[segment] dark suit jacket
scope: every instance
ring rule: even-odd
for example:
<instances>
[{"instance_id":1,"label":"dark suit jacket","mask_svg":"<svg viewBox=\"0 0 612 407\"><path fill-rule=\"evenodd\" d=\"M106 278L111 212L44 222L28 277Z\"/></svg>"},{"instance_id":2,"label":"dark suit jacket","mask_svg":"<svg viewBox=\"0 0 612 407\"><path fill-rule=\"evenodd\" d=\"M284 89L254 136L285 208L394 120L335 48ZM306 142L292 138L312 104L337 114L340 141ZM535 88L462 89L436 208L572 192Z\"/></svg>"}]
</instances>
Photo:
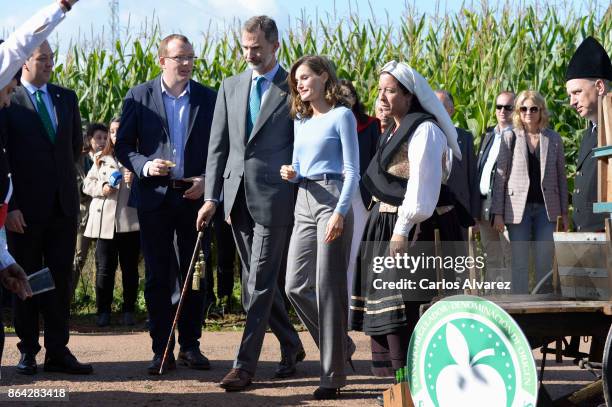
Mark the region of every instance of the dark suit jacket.
<instances>
[{"instance_id":1,"label":"dark suit jacket","mask_svg":"<svg viewBox=\"0 0 612 407\"><path fill-rule=\"evenodd\" d=\"M56 214L57 202L64 216L78 216L79 208L79 198L75 168L82 146L82 128L77 96L74 91L52 84L47 84L48 91L52 98L58 123L55 143L51 142L40 118L25 88L19 86L12 98L11 106L0 115L0 133L5 143L14 186L14 192L9 204L9 210L21 209L26 223L31 222L36 223L45 222Z\"/></svg>"},{"instance_id":2,"label":"dark suit jacket","mask_svg":"<svg viewBox=\"0 0 612 407\"><path fill-rule=\"evenodd\" d=\"M461 160L454 159L450 176L447 184L455 196L457 200L473 218L478 218L480 209L480 198L479 187L477 178L476 157L475 159L473 137L471 133L461 128L456 128L458 135L457 141L461 150L462 158Z\"/></svg>"},{"instance_id":3,"label":"dark suit jacket","mask_svg":"<svg viewBox=\"0 0 612 407\"><path fill-rule=\"evenodd\" d=\"M482 137L477 158L477 162L476 167L477 167L475 183L478 195L480 198L480 202L477 214L474 219L481 220L481 215L483 210L483 206L487 206L488 213L490 214L490 208L492 201L492 193L495 176L494 177L495 169L495 165L493 168L492 173L488 175L491 177L490 188L491 193L488 199L480 193L480 182L482 178L484 166L488 158L493 143L495 132L494 133L495 126L486 129L485 133ZM489 220L493 221L492 216Z\"/></svg>"},{"instance_id":4,"label":"dark suit jacket","mask_svg":"<svg viewBox=\"0 0 612 407\"><path fill-rule=\"evenodd\" d=\"M205 199L218 199L223 187L224 201L225 219L230 215L241 185L243 185L248 209L254 221L265 226L288 226L293 224L295 184L282 180L280 176L280 166L292 163L293 141L293 121L289 116L287 72L280 68L276 74L261 106L260 112L255 123L250 136L246 134L246 119L252 75L251 69L224 80L219 90L213 120L206 173Z\"/></svg>"},{"instance_id":5,"label":"dark suit jacket","mask_svg":"<svg viewBox=\"0 0 612 407\"><path fill-rule=\"evenodd\" d=\"M133 183L130 205L142 210L152 210L158 208L162 203L167 190L169 176L144 177L142 171L146 162L158 158L171 157L171 139L162 95L160 75L152 80L132 88L128 93L124 102L115 150L116 155L120 162L137 176ZM212 108L215 102L216 93L191 79L189 100L190 106L189 122L184 152L184 177L204 176L212 118Z\"/></svg>"},{"instance_id":6,"label":"dark suit jacket","mask_svg":"<svg viewBox=\"0 0 612 407\"><path fill-rule=\"evenodd\" d=\"M9 191L10 187L11 179L8 158L4 144L3 140L0 144L0 204L4 203ZM0 108L0 115L2 114L2 110ZM4 225L2 224L0 228Z\"/></svg>"},{"instance_id":7,"label":"dark suit jacket","mask_svg":"<svg viewBox=\"0 0 612 407\"><path fill-rule=\"evenodd\" d=\"M593 203L597 201L597 159L592 157L592 149L597 147L597 132L592 130L592 125L586 130L584 131L578 155L578 159L576 169L576 175L572 197L572 203L574 207L573 217L574 229L581 232L592 232L604 230L604 220L607 214L593 214Z\"/></svg>"},{"instance_id":8,"label":"dark suit jacket","mask_svg":"<svg viewBox=\"0 0 612 407\"><path fill-rule=\"evenodd\" d=\"M482 176L483 167L488 157L494 136L494 127L487 128L485 133L482 137L477 158L477 178L476 183L479 184Z\"/></svg>"}]
</instances>

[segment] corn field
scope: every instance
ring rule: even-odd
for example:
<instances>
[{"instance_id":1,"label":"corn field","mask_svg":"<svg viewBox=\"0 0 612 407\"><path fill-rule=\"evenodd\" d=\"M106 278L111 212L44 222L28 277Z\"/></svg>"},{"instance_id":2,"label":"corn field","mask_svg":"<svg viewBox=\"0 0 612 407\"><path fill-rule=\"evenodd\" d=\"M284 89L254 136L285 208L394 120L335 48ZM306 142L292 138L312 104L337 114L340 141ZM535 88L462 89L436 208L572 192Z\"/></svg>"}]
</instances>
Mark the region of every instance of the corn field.
<instances>
[{"instance_id":1,"label":"corn field","mask_svg":"<svg viewBox=\"0 0 612 407\"><path fill-rule=\"evenodd\" d=\"M362 19L355 14L345 18L333 17L316 21L300 20L282 36L279 56L280 64L287 68L303 54L324 54L335 63L339 77L353 80L366 107L371 111L376 97L378 70L390 59L406 61L425 76L434 88L444 88L454 95L457 113L453 119L458 126L469 129L476 137L476 143L486 127L494 123L494 97L502 88L517 91L529 88L540 91L546 97L551 116L551 126L564 137L569 177L573 176L575 157L580 143L576 133L587 125L569 106L565 88L565 69L577 45L588 35L595 35L608 51L612 51L612 5L601 15L576 16L571 12L562 15L554 6L506 7L495 9L485 1L476 11L467 9L438 18L430 17L407 8L401 25L380 24L374 18ZM67 55L65 62L55 67L55 81L76 91L79 97L82 116L85 122L106 121L120 112L122 100L129 88L152 78L160 73L156 55L161 31L159 25L152 24L136 35L115 44L114 53L99 46L85 48L77 43L62 51ZM194 68L194 76L199 82L216 89L224 78L242 71L247 67L241 59L239 39L240 28L237 23L218 38L209 31L198 38L191 38L199 55Z\"/></svg>"}]
</instances>

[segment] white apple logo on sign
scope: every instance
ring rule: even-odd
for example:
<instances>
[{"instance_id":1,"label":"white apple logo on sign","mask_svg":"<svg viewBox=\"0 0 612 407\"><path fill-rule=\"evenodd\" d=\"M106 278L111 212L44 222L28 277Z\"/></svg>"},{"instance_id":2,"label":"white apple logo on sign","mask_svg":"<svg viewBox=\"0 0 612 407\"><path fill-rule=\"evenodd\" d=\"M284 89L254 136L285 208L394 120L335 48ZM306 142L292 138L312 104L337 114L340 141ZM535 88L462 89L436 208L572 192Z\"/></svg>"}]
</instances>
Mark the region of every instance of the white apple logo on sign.
<instances>
[{"instance_id":1,"label":"white apple logo on sign","mask_svg":"<svg viewBox=\"0 0 612 407\"><path fill-rule=\"evenodd\" d=\"M444 367L437 378L436 383L436 394L439 407L506 407L506 391L504 381L498 371L490 366L476 363L484 357L495 355L493 348L489 348L478 352L470 361L469 348L464 336L457 327L450 323L446 323L446 337L447 347L456 364Z\"/></svg>"}]
</instances>

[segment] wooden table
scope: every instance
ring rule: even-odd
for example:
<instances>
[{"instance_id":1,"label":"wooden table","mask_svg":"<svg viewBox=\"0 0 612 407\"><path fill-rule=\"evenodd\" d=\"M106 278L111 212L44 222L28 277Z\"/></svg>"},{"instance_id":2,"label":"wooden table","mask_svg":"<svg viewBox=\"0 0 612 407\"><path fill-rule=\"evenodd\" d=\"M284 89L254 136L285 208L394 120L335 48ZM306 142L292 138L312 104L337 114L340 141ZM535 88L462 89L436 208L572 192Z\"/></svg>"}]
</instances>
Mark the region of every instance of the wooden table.
<instances>
[{"instance_id":1,"label":"wooden table","mask_svg":"<svg viewBox=\"0 0 612 407\"><path fill-rule=\"evenodd\" d=\"M532 348L541 347L550 342L552 338L559 338L567 336L593 336L597 338L606 338L612 322L612 302L604 301L593 301L569 300L548 295L524 295L521 296L483 297L494 302L511 315L517 322L530 342Z\"/></svg>"},{"instance_id":2,"label":"wooden table","mask_svg":"<svg viewBox=\"0 0 612 407\"><path fill-rule=\"evenodd\" d=\"M612 324L612 302L605 301L573 300L549 294L540 294L536 295L520 295L486 296L479 297L494 302L511 315L516 321L529 341L532 348L537 348L545 345L558 338L569 336L592 336L605 339ZM442 298L438 298L421 307L421 314L432 304Z\"/></svg>"}]
</instances>

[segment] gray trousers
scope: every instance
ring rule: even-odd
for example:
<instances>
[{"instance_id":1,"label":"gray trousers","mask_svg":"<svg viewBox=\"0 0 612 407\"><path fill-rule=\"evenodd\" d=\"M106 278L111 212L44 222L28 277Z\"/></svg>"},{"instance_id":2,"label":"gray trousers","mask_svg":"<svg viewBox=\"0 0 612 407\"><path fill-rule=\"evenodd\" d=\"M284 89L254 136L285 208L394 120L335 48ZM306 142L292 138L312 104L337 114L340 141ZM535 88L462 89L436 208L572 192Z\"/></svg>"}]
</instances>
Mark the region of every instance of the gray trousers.
<instances>
[{"instance_id":1,"label":"gray trousers","mask_svg":"<svg viewBox=\"0 0 612 407\"><path fill-rule=\"evenodd\" d=\"M342 186L342 181L337 180L321 181L312 181L304 180L300 185L295 211L295 221L289 248L285 290L299 317L307 328L320 351L320 383L321 387L336 388L344 386L346 382L345 367L348 349L352 344L347 334L348 303L347 296L347 271L352 234L352 209L348 212L344 219L344 230L340 237L329 243L324 242L327 223L334 211Z\"/></svg>"},{"instance_id":2,"label":"gray trousers","mask_svg":"<svg viewBox=\"0 0 612 407\"><path fill-rule=\"evenodd\" d=\"M242 271L242 284L241 289L242 303L247 315L241 343L234 362L234 368L240 368L254 375L268 324L279 341L283 353L289 355L296 353L301 346L299 336L291 323L277 282L283 257L291 231L290 226L268 227L254 222L247 208L243 187L242 186L231 213L232 230L241 261Z\"/></svg>"}]
</instances>

